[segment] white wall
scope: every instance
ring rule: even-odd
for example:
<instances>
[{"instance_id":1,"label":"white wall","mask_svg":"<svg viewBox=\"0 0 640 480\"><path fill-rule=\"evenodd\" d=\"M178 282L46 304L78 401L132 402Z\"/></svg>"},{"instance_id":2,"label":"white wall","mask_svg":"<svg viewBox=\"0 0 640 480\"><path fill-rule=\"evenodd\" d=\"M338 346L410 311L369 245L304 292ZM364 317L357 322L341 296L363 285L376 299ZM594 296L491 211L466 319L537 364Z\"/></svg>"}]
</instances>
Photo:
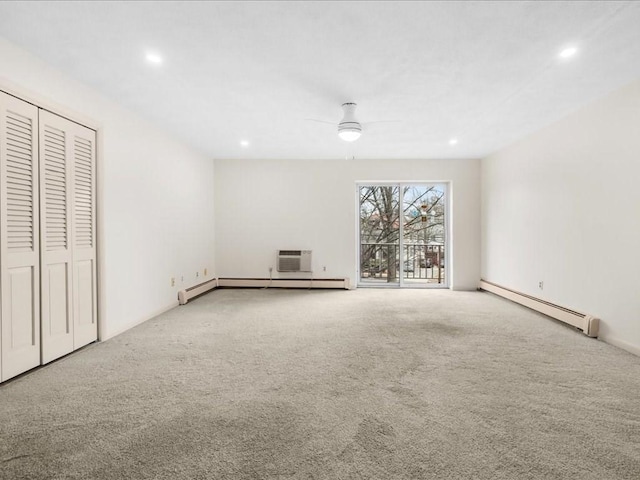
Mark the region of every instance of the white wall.
<instances>
[{"instance_id":1,"label":"white wall","mask_svg":"<svg viewBox=\"0 0 640 480\"><path fill-rule=\"evenodd\" d=\"M182 274L186 286L202 281L202 269L208 268L210 278L214 270L213 161L183 145L164 132L106 98L55 70L34 56L0 38L0 87L16 90L32 98L91 119L101 126L99 131L101 154L99 169L99 184L103 186L99 217L101 268L101 337L105 339L151 317L175 304ZM177 277L176 287L170 287L171 276ZM194 276L199 269L201 277Z\"/></svg>"},{"instance_id":2,"label":"white wall","mask_svg":"<svg viewBox=\"0 0 640 480\"><path fill-rule=\"evenodd\" d=\"M640 354L640 81L624 88L482 161L482 277L489 281L536 296L601 318L601 338ZM544 281L544 290L538 288L538 281Z\"/></svg>"},{"instance_id":3,"label":"white wall","mask_svg":"<svg viewBox=\"0 0 640 480\"><path fill-rule=\"evenodd\" d=\"M342 160L312 161L273 160L247 161L216 160L215 202L216 208L216 273L222 277L249 277L268 278L268 268L275 265L276 250L284 248L313 249L314 278L349 277L353 285L356 281L357 256L356 249L356 181L451 181L452 227L452 255L450 259L453 270L451 286L455 289L476 289L479 279L479 214L479 160L416 161ZM322 266L327 266L327 272L322 271Z\"/></svg>"}]
</instances>

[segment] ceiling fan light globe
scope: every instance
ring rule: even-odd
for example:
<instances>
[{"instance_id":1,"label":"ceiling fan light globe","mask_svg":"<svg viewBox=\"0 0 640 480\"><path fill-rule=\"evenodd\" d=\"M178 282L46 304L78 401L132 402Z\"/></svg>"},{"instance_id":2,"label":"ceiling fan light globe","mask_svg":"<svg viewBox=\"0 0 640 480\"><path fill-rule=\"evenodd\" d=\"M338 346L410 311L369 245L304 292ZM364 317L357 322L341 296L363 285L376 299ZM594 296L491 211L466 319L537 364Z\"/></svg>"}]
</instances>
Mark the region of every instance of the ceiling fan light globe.
<instances>
[{"instance_id":1,"label":"ceiling fan light globe","mask_svg":"<svg viewBox=\"0 0 640 480\"><path fill-rule=\"evenodd\" d=\"M343 140L348 142L352 142L356 140L361 136L361 132L360 130L352 129L345 129L338 132L339 137Z\"/></svg>"}]
</instances>

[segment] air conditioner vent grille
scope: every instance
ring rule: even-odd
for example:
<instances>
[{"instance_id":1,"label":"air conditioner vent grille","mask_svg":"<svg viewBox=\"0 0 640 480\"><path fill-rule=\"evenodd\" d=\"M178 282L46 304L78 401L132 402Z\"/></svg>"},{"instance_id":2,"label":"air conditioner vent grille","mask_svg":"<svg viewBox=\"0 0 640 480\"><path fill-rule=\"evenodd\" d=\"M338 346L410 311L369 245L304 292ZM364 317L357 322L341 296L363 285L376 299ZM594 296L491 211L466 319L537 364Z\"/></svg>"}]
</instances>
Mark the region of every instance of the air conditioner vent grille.
<instances>
[{"instance_id":1,"label":"air conditioner vent grille","mask_svg":"<svg viewBox=\"0 0 640 480\"><path fill-rule=\"evenodd\" d=\"M280 250L279 253L280 256L300 256L302 255L302 251L300 250Z\"/></svg>"},{"instance_id":2,"label":"air conditioner vent grille","mask_svg":"<svg viewBox=\"0 0 640 480\"><path fill-rule=\"evenodd\" d=\"M282 258L282 256L279 260L279 271L291 271L296 272L300 271L300 258Z\"/></svg>"}]
</instances>

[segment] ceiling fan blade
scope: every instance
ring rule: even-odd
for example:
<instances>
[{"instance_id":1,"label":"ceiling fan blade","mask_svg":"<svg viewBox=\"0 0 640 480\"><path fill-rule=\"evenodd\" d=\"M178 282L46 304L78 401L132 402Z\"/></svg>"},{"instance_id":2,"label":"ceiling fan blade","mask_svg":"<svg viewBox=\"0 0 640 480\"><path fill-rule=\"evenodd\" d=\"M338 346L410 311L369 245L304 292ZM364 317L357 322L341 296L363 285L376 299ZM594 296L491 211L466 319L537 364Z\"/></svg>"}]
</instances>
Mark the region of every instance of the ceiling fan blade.
<instances>
[{"instance_id":1,"label":"ceiling fan blade","mask_svg":"<svg viewBox=\"0 0 640 480\"><path fill-rule=\"evenodd\" d=\"M333 126L337 126L338 125L334 122L331 122L323 120L307 118L303 119L306 121L312 121L314 122L328 124Z\"/></svg>"},{"instance_id":2,"label":"ceiling fan blade","mask_svg":"<svg viewBox=\"0 0 640 480\"><path fill-rule=\"evenodd\" d=\"M366 126L375 124L386 123L402 123L402 120L378 120L380 121L361 122L361 125Z\"/></svg>"}]
</instances>

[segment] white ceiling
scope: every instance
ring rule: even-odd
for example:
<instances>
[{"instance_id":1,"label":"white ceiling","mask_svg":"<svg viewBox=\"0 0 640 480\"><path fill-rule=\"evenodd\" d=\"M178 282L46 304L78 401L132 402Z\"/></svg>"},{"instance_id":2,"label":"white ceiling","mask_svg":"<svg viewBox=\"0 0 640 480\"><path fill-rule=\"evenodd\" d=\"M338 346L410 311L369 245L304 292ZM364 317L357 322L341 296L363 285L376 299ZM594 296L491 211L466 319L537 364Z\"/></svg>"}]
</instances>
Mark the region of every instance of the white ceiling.
<instances>
[{"instance_id":1,"label":"white ceiling","mask_svg":"<svg viewBox=\"0 0 640 480\"><path fill-rule=\"evenodd\" d=\"M556 120L587 103L640 77L640 2L398 2L0 2L0 35L150 120L212 158L345 158L470 158L483 157ZM310 118L339 122L342 102L358 102L356 114L359 121L398 120L366 127L362 138L350 146L337 137L335 126L304 120ZM557 58L560 49L574 44L580 51L568 61ZM162 66L151 66L144 58L149 49L165 57ZM247 149L239 145L242 139L252 142ZM448 145L451 137L459 138L457 146Z\"/></svg>"}]
</instances>

